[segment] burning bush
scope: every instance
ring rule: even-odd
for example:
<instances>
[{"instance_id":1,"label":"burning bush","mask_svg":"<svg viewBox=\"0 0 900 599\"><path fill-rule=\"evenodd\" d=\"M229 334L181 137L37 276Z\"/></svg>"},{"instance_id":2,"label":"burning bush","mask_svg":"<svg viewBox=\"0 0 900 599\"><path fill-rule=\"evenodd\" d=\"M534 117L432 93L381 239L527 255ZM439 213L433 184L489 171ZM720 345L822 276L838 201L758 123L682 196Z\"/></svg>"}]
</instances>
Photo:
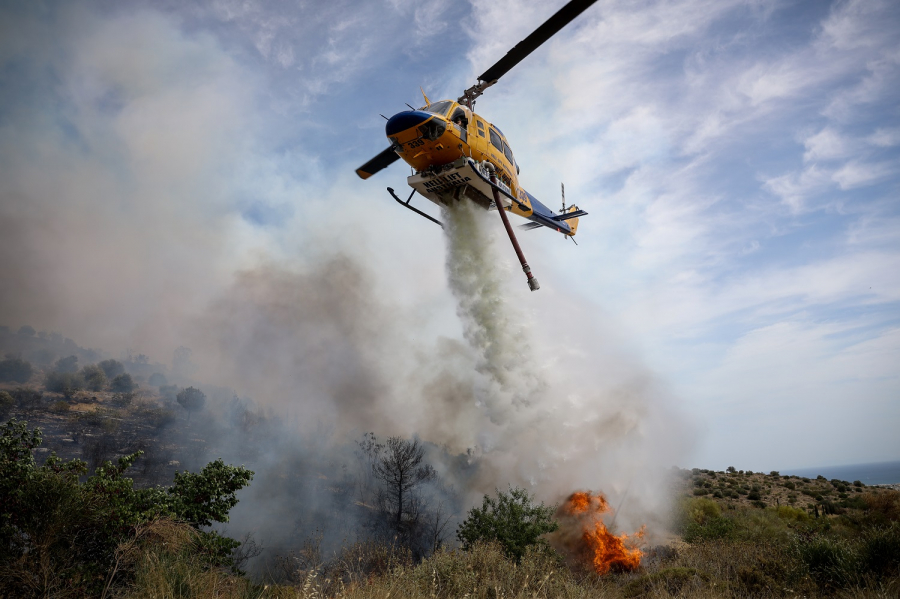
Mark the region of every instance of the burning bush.
<instances>
[{"instance_id":1,"label":"burning bush","mask_svg":"<svg viewBox=\"0 0 900 599\"><path fill-rule=\"evenodd\" d=\"M591 569L601 575L611 571L629 571L637 569L640 565L643 552L636 545L644 536L644 528L630 537L626 534L616 535L610 532L602 518L606 514L612 514L612 510L603 494L592 495L588 492L574 492L557 511L556 516L560 529L550 537L551 544L581 566Z\"/></svg>"}]
</instances>

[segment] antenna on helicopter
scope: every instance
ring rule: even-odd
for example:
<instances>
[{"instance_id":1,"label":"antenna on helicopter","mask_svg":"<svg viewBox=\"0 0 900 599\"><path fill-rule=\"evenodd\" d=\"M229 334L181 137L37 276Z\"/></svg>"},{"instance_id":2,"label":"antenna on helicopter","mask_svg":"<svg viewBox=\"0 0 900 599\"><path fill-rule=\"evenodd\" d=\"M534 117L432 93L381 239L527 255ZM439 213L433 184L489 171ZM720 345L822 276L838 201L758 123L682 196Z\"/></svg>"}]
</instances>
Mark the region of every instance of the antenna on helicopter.
<instances>
[{"instance_id":1,"label":"antenna on helicopter","mask_svg":"<svg viewBox=\"0 0 900 599\"><path fill-rule=\"evenodd\" d=\"M562 204L561 213L566 213L565 192L564 183L561 182L561 186Z\"/></svg>"}]
</instances>

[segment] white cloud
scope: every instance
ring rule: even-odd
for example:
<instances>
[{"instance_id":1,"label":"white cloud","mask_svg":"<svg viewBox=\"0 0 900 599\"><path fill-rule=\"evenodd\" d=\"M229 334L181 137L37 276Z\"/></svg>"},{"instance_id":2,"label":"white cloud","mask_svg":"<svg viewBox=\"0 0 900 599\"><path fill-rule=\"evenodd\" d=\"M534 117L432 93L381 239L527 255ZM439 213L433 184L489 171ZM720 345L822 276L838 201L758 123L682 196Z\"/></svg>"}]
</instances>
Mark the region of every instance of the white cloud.
<instances>
[{"instance_id":1,"label":"white cloud","mask_svg":"<svg viewBox=\"0 0 900 599\"><path fill-rule=\"evenodd\" d=\"M891 176L900 173L900 163L894 162L887 162L873 163L854 160L846 163L834 172L832 179L844 190L872 184Z\"/></svg>"},{"instance_id":2,"label":"white cloud","mask_svg":"<svg viewBox=\"0 0 900 599\"><path fill-rule=\"evenodd\" d=\"M764 187L780 198L793 214L798 214L808 209L807 198L819 194L832 187L832 175L830 171L813 165L804 169L798 173L791 173L764 180Z\"/></svg>"},{"instance_id":3,"label":"white cloud","mask_svg":"<svg viewBox=\"0 0 900 599\"><path fill-rule=\"evenodd\" d=\"M831 160L846 157L851 151L851 145L849 141L839 133L830 127L826 127L817 133L806 138L803 143L807 151L803 154L804 161Z\"/></svg>"},{"instance_id":4,"label":"white cloud","mask_svg":"<svg viewBox=\"0 0 900 599\"><path fill-rule=\"evenodd\" d=\"M866 141L877 147L888 148L900 145L900 128L879 128L872 134L866 138Z\"/></svg>"}]
</instances>

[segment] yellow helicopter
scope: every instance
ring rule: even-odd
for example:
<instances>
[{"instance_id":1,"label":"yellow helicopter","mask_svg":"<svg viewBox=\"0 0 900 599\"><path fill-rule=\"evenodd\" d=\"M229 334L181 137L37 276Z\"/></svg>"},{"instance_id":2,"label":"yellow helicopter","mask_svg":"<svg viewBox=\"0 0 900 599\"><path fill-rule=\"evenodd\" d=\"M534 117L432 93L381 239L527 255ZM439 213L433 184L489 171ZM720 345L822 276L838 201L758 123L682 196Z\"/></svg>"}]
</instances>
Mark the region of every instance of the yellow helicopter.
<instances>
[{"instance_id":1,"label":"yellow helicopter","mask_svg":"<svg viewBox=\"0 0 900 599\"><path fill-rule=\"evenodd\" d=\"M488 210L498 211L533 292L540 287L524 257L505 212L511 212L530 221L520 227L527 230L545 226L572 238L577 230L579 217L588 214L576 206L566 207L563 186L561 211L557 214L521 187L518 180L520 171L506 138L499 128L473 112L475 100L517 64L585 10L597 0L571 0L544 23L480 76L477 83L463 92L457 100L430 101L423 91L425 107L399 112L387 120L385 131L391 145L355 171L362 179L366 179L401 158L413 168L414 174L406 179L413 191L404 203L389 186L388 191L397 202L429 220L443 226L440 221L410 205L416 192L439 205L447 205L455 201L469 200Z\"/></svg>"}]
</instances>

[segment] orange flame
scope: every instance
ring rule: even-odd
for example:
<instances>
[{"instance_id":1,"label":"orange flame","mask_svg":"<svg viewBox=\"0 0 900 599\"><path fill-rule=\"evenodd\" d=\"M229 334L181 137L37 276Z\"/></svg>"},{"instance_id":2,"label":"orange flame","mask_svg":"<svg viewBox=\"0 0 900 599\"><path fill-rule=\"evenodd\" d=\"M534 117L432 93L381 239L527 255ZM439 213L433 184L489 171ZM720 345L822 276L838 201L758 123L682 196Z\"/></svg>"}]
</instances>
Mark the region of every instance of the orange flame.
<instances>
[{"instance_id":1,"label":"orange flame","mask_svg":"<svg viewBox=\"0 0 900 599\"><path fill-rule=\"evenodd\" d=\"M643 552L636 546L636 542L644 537L645 527L630 537L626 534L614 535L608 530L601 516L613 512L606 499L602 494L592 495L588 492L574 492L559 509L557 516L560 523L560 529L552 539L553 544L562 549L576 560L590 567L600 575L607 573L612 569L620 571L630 571L639 567Z\"/></svg>"}]
</instances>

